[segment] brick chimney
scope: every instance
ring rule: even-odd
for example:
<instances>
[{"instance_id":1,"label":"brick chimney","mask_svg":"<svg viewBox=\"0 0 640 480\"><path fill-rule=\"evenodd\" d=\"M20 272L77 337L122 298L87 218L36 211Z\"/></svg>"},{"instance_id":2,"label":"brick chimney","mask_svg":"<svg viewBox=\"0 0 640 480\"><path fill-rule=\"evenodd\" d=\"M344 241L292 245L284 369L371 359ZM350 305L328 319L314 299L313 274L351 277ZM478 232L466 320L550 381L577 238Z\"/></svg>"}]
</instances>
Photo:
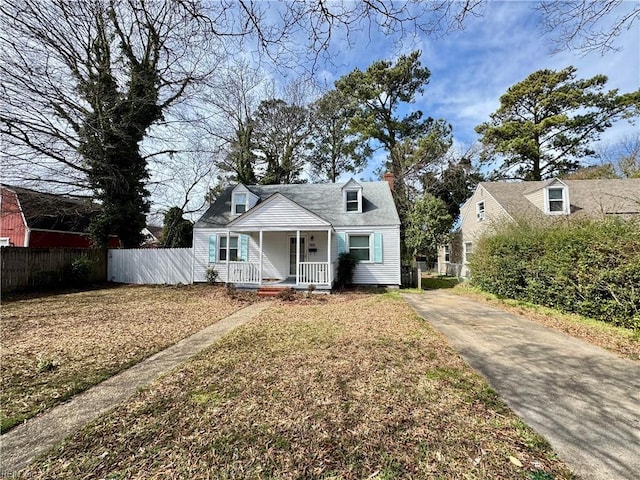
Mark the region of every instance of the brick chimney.
<instances>
[{"instance_id":1,"label":"brick chimney","mask_svg":"<svg viewBox=\"0 0 640 480\"><path fill-rule=\"evenodd\" d=\"M391 192L394 192L395 175L391 172L386 172L383 176L384 181L386 181L389 185Z\"/></svg>"}]
</instances>

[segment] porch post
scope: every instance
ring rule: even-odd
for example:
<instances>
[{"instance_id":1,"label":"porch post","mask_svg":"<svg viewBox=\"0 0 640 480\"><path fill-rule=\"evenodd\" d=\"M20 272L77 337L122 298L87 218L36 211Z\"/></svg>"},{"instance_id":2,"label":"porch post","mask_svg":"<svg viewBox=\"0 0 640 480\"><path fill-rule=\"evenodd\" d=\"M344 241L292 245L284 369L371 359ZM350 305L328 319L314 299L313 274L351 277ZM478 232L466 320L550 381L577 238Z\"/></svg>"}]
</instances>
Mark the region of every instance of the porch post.
<instances>
[{"instance_id":1,"label":"porch post","mask_svg":"<svg viewBox=\"0 0 640 480\"><path fill-rule=\"evenodd\" d=\"M296 230L296 285L300 284L299 283L300 253L300 230Z\"/></svg>"},{"instance_id":2,"label":"porch post","mask_svg":"<svg viewBox=\"0 0 640 480\"><path fill-rule=\"evenodd\" d=\"M226 261L227 279L226 277L227 283L229 283L230 267L229 263L230 245L230 232L231 231L227 230L226 241Z\"/></svg>"},{"instance_id":3,"label":"porch post","mask_svg":"<svg viewBox=\"0 0 640 480\"><path fill-rule=\"evenodd\" d=\"M259 283L260 287L262 285L263 277L263 231L264 230L260 229L259 234Z\"/></svg>"},{"instance_id":4,"label":"porch post","mask_svg":"<svg viewBox=\"0 0 640 480\"><path fill-rule=\"evenodd\" d=\"M327 232L328 235L327 254L328 270L327 268L328 276L328 281L330 288L332 285L332 264L331 257L332 259L331 250L331 242L332 238L331 233L332 228L329 228Z\"/></svg>"}]
</instances>

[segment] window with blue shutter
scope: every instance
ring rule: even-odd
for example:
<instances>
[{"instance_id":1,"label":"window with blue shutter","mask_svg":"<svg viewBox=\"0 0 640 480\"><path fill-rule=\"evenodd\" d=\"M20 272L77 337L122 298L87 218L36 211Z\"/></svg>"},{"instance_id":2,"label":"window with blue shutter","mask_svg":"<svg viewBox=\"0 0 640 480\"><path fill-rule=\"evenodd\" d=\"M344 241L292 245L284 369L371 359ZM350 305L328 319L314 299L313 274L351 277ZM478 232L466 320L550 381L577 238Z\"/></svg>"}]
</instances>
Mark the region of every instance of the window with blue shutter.
<instances>
[{"instance_id":1,"label":"window with blue shutter","mask_svg":"<svg viewBox=\"0 0 640 480\"><path fill-rule=\"evenodd\" d=\"M215 263L216 261L217 247L217 235L210 235L209 238L209 263Z\"/></svg>"},{"instance_id":2,"label":"window with blue shutter","mask_svg":"<svg viewBox=\"0 0 640 480\"><path fill-rule=\"evenodd\" d=\"M374 240L373 255L373 259L374 263L383 263L383 235L380 233L374 233L373 236Z\"/></svg>"}]
</instances>

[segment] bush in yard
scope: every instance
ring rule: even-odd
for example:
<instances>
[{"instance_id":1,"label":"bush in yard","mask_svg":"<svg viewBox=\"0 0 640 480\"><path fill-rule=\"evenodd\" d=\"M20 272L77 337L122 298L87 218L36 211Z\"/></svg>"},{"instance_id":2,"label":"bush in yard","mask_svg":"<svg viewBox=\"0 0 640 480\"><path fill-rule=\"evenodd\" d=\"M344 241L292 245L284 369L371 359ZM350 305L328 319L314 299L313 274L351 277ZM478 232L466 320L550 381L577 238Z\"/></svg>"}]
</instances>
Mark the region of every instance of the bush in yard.
<instances>
[{"instance_id":1,"label":"bush in yard","mask_svg":"<svg viewBox=\"0 0 640 480\"><path fill-rule=\"evenodd\" d=\"M336 275L335 286L336 289L341 290L348 286L352 285L355 268L359 261L356 256L348 252L343 252L338 257L338 263Z\"/></svg>"},{"instance_id":2,"label":"bush in yard","mask_svg":"<svg viewBox=\"0 0 640 480\"><path fill-rule=\"evenodd\" d=\"M292 288L285 288L287 289L283 289L277 294L278 299L285 301L294 301L296 298L296 293L294 289Z\"/></svg>"},{"instance_id":3,"label":"bush in yard","mask_svg":"<svg viewBox=\"0 0 640 480\"><path fill-rule=\"evenodd\" d=\"M93 269L94 263L88 256L82 255L74 260L65 270L65 275L67 282L73 285L79 285L88 282L91 276L91 273Z\"/></svg>"},{"instance_id":4,"label":"bush in yard","mask_svg":"<svg viewBox=\"0 0 640 480\"><path fill-rule=\"evenodd\" d=\"M482 238L479 242L470 263L473 284L486 291L500 296L547 306L566 312L576 313L630 328L640 328L640 223L636 220L625 220L618 218L607 218L602 220L562 220L543 225L528 225L523 222L511 223L503 226L490 236Z\"/></svg>"},{"instance_id":5,"label":"bush in yard","mask_svg":"<svg viewBox=\"0 0 640 480\"><path fill-rule=\"evenodd\" d=\"M215 268L211 267L208 267L206 271L206 275L207 281L208 283L213 285L214 284L218 281L219 277L219 273L218 272Z\"/></svg>"}]
</instances>

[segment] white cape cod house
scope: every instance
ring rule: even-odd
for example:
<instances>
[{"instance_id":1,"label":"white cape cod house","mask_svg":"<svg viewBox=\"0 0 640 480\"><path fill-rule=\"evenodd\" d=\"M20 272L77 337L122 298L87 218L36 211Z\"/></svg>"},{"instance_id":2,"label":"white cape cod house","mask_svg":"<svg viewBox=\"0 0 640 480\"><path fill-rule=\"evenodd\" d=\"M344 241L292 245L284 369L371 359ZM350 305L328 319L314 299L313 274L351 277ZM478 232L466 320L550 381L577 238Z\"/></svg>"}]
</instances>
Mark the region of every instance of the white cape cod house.
<instances>
[{"instance_id":1,"label":"white cape cod house","mask_svg":"<svg viewBox=\"0 0 640 480\"><path fill-rule=\"evenodd\" d=\"M353 179L344 184L238 185L226 189L194 225L194 282L205 282L208 268L215 268L221 281L246 287L279 284L305 289L311 284L320 289L330 289L336 276L337 261L339 253L349 251L359 258L354 277L354 284L400 286L400 222L387 181L358 183Z\"/></svg>"}]
</instances>

